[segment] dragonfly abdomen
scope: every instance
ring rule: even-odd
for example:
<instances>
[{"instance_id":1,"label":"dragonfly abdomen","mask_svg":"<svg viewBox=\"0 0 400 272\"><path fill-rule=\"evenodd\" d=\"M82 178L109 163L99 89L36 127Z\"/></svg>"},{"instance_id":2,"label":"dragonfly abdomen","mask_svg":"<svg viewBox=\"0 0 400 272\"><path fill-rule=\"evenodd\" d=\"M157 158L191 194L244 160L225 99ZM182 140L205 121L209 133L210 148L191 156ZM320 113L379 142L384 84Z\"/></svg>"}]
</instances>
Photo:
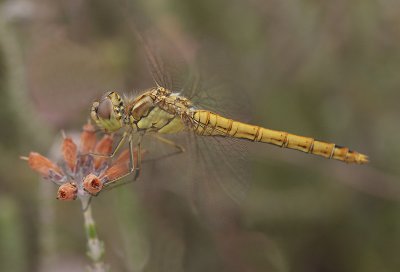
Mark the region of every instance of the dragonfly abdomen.
<instances>
[{"instance_id":1,"label":"dragonfly abdomen","mask_svg":"<svg viewBox=\"0 0 400 272\"><path fill-rule=\"evenodd\" d=\"M300 136L282 131L278 131L244 123L230 119L224 117L215 113L205 110L197 110L193 112L192 118L196 121L192 129L199 135L208 136L216 136L231 137L272 144L278 146L292 149L307 153L309 153L331 159L331 158L349 163L355 163L360 164L369 162L367 156L357 152L349 150L347 147L342 147L338 146L333 143L322 142L309 137Z\"/></svg>"}]
</instances>

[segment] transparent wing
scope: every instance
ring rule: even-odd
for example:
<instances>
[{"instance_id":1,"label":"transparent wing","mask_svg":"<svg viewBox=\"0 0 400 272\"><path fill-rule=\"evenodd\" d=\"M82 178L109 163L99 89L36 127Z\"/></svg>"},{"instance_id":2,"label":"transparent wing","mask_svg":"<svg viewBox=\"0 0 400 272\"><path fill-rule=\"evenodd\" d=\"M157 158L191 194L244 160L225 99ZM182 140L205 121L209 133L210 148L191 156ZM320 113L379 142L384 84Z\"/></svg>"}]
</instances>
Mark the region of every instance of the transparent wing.
<instances>
[{"instance_id":1,"label":"transparent wing","mask_svg":"<svg viewBox=\"0 0 400 272\"><path fill-rule=\"evenodd\" d=\"M182 154L162 160L157 159L142 168L150 167L161 174L161 178L152 177L152 182L157 183L159 188L163 187L183 195L188 198L197 212L203 216L209 219L210 223L215 224L223 222L224 217L234 213L235 205L243 199L249 186L246 155L247 143L236 139L221 137L213 137L199 136L189 131L173 136L166 136L171 140L184 147L186 152ZM188 65L185 60L171 49L159 46L158 37L147 35L138 34L143 45L150 71L155 82L159 85L185 96L195 103L195 107L207 109L224 114L228 114L224 107L218 106L224 102L230 104L224 88L218 87L211 88L209 84L205 84L202 76L193 65ZM172 152L171 147L165 146L159 143L154 143L154 139L147 137L144 149L154 149L148 154L162 154L161 157Z\"/></svg>"},{"instance_id":2,"label":"transparent wing","mask_svg":"<svg viewBox=\"0 0 400 272\"><path fill-rule=\"evenodd\" d=\"M164 87L189 99L194 103L195 107L210 110L225 115L235 114L234 118L239 117L247 116L248 108L233 102L238 100L244 101L245 92L237 91L233 92L233 87L221 84L216 75L212 77L203 73L199 63L195 61L196 57L196 53L188 54L181 54L177 51L173 41L169 41L166 37L162 37L157 31L147 30L145 35L144 32L134 31L143 48L143 52L146 57L147 66L155 83L160 86ZM184 55L192 55L190 62ZM190 46L197 47L196 45L188 45Z\"/></svg>"},{"instance_id":3,"label":"transparent wing","mask_svg":"<svg viewBox=\"0 0 400 272\"><path fill-rule=\"evenodd\" d=\"M195 143L188 152L193 161L191 168L193 175L191 185L191 199L197 212L213 226L221 227L235 219L237 206L244 198L248 189L250 180L247 161L246 159L247 151L245 143L231 138L209 137L203 137L192 134L191 137Z\"/></svg>"},{"instance_id":4,"label":"transparent wing","mask_svg":"<svg viewBox=\"0 0 400 272\"><path fill-rule=\"evenodd\" d=\"M146 57L147 65L150 72L155 83L172 91L181 93L189 87L192 83L190 72L191 72L182 56L175 54L177 53L166 45L171 43L163 42L161 41L166 39L161 38L159 33L156 34L150 30L146 31L146 36L140 32L135 30L135 33L143 48L144 53Z\"/></svg>"},{"instance_id":5,"label":"transparent wing","mask_svg":"<svg viewBox=\"0 0 400 272\"><path fill-rule=\"evenodd\" d=\"M144 139L143 148L149 151L142 168L142 179L149 187L168 191L187 199L194 211L212 227L221 227L233 221L238 209L238 205L244 198L248 189L251 178L248 171L247 150L247 144L252 144L229 138L199 136L188 132L175 135L165 136L170 140L185 148L185 152L171 156L165 156L174 152L174 148L156 141L149 135Z\"/></svg>"}]
</instances>

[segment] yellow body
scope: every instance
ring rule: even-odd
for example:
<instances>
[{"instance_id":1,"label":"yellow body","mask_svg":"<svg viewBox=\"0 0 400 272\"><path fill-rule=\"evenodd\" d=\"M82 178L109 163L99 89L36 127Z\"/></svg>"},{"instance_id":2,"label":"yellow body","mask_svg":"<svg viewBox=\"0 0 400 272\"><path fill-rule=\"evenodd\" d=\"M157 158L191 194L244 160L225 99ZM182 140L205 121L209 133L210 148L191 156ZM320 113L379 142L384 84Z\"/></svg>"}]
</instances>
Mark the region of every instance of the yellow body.
<instances>
[{"instance_id":1,"label":"yellow body","mask_svg":"<svg viewBox=\"0 0 400 272\"><path fill-rule=\"evenodd\" d=\"M193 113L193 118L199 124L194 129L197 134L207 136L215 136L232 137L271 144L321 156L327 158L331 158L349 163L363 164L368 162L368 158L367 156L357 152L349 150L349 148L337 146L333 143L322 142L309 137L299 136L282 131L278 131L265 128L236 121L229 119L212 112L204 110L198 110Z\"/></svg>"},{"instance_id":2,"label":"yellow body","mask_svg":"<svg viewBox=\"0 0 400 272\"><path fill-rule=\"evenodd\" d=\"M131 133L152 133L171 134L180 132L184 130L190 130L201 136L230 137L271 144L312 154L349 163L363 164L368 162L368 157L360 153L350 150L346 147L342 147L338 146L333 143L322 142L309 137L300 136L281 131L277 131L236 121L206 110L194 109L190 100L159 86L146 91L141 95L130 101L123 101L117 93L113 92L106 94L100 102L94 102L92 109L92 117L99 126L106 131L111 132L124 127Z\"/></svg>"}]
</instances>

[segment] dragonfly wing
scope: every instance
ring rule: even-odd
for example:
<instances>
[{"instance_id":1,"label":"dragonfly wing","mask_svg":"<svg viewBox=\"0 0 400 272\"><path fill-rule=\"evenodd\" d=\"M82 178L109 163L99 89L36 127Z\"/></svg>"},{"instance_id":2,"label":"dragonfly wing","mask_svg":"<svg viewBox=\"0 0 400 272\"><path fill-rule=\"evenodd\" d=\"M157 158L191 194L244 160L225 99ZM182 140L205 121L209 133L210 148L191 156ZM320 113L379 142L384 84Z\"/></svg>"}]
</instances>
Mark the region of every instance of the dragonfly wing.
<instances>
[{"instance_id":1,"label":"dragonfly wing","mask_svg":"<svg viewBox=\"0 0 400 272\"><path fill-rule=\"evenodd\" d=\"M147 185L158 190L164 190L172 192L185 198L196 213L214 227L222 225L232 220L232 216L236 216L238 205L245 197L251 178L249 176L247 154L247 143L236 139L200 136L190 132L165 137L184 148L186 152L174 154L175 148L156 141L150 137L146 137L142 147L149 151L142 165L143 171L142 179Z\"/></svg>"},{"instance_id":2,"label":"dragonfly wing","mask_svg":"<svg viewBox=\"0 0 400 272\"><path fill-rule=\"evenodd\" d=\"M222 218L221 214L227 214L227 210L234 211L233 207L243 199L249 184L248 171L246 171L246 143L239 140L230 138L206 137L198 136L188 129L187 136L167 136L172 140L185 147L186 153L160 161L159 167L166 168L167 175L163 175L161 187L165 187L185 194L198 212L203 214L209 218ZM181 54L177 54L171 42L167 43L160 36L147 31L145 36L140 34L139 38L144 48L149 69L155 82L159 85L190 99L197 107L224 113L223 107L219 107L221 101L232 105L236 103L229 103L232 99L227 88L221 86L211 87L211 81L206 82L201 74L194 64L189 64ZM169 147L157 148L156 153L164 149ZM165 180L170 176L170 183Z\"/></svg>"},{"instance_id":3,"label":"dragonfly wing","mask_svg":"<svg viewBox=\"0 0 400 272\"><path fill-rule=\"evenodd\" d=\"M189 196L195 210L213 226L223 226L234 219L237 215L237 207L243 200L249 187L250 178L248 169L247 150L246 143L230 138L198 136L194 134L190 134L189 138L192 142L191 147L188 151L189 155L192 159L192 163L189 168L192 175L190 182Z\"/></svg>"},{"instance_id":4,"label":"dragonfly wing","mask_svg":"<svg viewBox=\"0 0 400 272\"><path fill-rule=\"evenodd\" d=\"M188 64L180 54L177 54L175 50L170 46L174 41L169 41L164 37L160 37L161 33L153 33L155 31L147 30L145 35L138 31L135 32L143 48L148 68L155 83L159 86L161 86L175 92L181 93L187 85L190 85L190 70Z\"/></svg>"},{"instance_id":5,"label":"dragonfly wing","mask_svg":"<svg viewBox=\"0 0 400 272\"><path fill-rule=\"evenodd\" d=\"M243 119L249 111L248 103L235 103L238 101L246 101L248 98L246 93L246 89L236 83L231 84L221 84L221 79L218 74L225 74L229 70L226 66L220 67L208 67L205 61L201 66L199 58L209 59L209 53L207 49L201 50L197 50L200 46L187 38L181 33L174 33L173 37L178 39L175 40L169 39L159 31L146 27L139 27L139 24L135 23L127 13L126 20L133 35L137 40L143 50L143 54L146 59L148 69L153 79L156 84L179 94L191 100L195 106L229 116L230 113L235 113L235 119ZM225 82L233 82L232 78L228 78ZM207 70L207 75L202 73ZM223 101L223 107L221 107L221 101ZM250 121L245 119L242 121Z\"/></svg>"}]
</instances>

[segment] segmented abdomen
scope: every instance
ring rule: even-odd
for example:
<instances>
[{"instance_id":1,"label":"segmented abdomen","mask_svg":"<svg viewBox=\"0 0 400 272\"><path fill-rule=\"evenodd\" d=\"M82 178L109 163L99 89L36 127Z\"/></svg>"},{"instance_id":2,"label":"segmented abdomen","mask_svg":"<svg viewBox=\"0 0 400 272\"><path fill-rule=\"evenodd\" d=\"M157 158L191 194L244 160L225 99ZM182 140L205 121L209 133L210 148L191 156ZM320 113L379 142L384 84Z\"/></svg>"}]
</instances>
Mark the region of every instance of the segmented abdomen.
<instances>
[{"instance_id":1,"label":"segmented abdomen","mask_svg":"<svg viewBox=\"0 0 400 272\"><path fill-rule=\"evenodd\" d=\"M215 113L205 110L195 110L192 114L193 125L192 129L197 134L205 136L214 136L231 137L272 144L282 147L293 149L327 158L331 158L349 163L363 164L368 162L368 158L366 155L350 150L346 147L342 147L338 146L333 143L322 142L309 137L305 137L292 134L282 131L278 131L244 123L230 119L224 117Z\"/></svg>"}]
</instances>

